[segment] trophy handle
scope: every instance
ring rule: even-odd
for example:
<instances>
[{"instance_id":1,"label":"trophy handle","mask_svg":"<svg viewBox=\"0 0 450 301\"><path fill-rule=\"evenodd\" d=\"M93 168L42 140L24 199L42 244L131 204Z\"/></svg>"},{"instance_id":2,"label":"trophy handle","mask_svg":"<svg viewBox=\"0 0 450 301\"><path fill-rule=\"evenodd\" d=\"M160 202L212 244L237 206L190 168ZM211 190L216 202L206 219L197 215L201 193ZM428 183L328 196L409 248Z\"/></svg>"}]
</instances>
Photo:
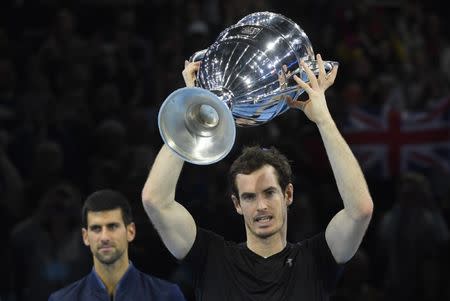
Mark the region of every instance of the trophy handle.
<instances>
[{"instance_id":1,"label":"trophy handle","mask_svg":"<svg viewBox=\"0 0 450 301\"><path fill-rule=\"evenodd\" d=\"M311 59L304 60L305 64L306 63L316 76L319 74L319 67L317 61L317 60ZM325 71L327 74L335 67L339 65L339 62L335 61L324 61L324 65ZM303 79L304 80L301 76L298 75L302 72L303 72L303 68L301 66L297 68L292 72L291 71L291 76L296 75Z\"/></svg>"},{"instance_id":2,"label":"trophy handle","mask_svg":"<svg viewBox=\"0 0 450 301\"><path fill-rule=\"evenodd\" d=\"M194 62L201 61L204 57L208 49L204 49L196 52L192 55L191 56L188 61L190 62Z\"/></svg>"},{"instance_id":3,"label":"trophy handle","mask_svg":"<svg viewBox=\"0 0 450 301\"><path fill-rule=\"evenodd\" d=\"M206 48L207 49L200 50L191 55L188 61L192 63L193 62L195 62L202 61L208 49ZM198 74L197 72L194 83L195 87L198 87Z\"/></svg>"}]
</instances>

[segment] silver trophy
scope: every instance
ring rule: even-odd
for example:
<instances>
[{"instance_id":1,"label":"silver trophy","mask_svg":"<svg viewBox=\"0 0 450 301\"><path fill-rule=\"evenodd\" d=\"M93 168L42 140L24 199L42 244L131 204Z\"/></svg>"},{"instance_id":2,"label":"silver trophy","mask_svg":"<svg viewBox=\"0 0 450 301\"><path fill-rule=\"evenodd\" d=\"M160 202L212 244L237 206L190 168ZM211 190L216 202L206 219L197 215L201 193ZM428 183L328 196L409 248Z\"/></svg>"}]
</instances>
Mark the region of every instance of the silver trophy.
<instances>
[{"instance_id":1,"label":"silver trophy","mask_svg":"<svg viewBox=\"0 0 450 301\"><path fill-rule=\"evenodd\" d=\"M158 124L163 141L178 155L184 160L193 164L204 165L215 163L225 157L231 150L235 141L236 127L256 126L266 123L289 109L288 99L295 100L304 92L291 77L295 74L307 83L308 77L299 64L300 60L304 61L316 75L319 73L312 46L305 32L295 23L285 16L270 12L257 12L246 16L238 22L221 32L216 40L209 48L196 52L191 56L190 61L202 61L196 79L196 87L178 89L169 95L159 109ZM330 71L337 62L324 61L326 72Z\"/></svg>"}]
</instances>

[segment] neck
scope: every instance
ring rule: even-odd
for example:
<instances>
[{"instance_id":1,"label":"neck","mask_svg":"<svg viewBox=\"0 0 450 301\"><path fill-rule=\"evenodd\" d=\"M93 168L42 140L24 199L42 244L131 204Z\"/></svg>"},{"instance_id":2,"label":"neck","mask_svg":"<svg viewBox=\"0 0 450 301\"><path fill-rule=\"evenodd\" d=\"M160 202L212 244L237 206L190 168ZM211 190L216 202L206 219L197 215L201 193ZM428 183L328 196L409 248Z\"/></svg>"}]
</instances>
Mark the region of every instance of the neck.
<instances>
[{"instance_id":1,"label":"neck","mask_svg":"<svg viewBox=\"0 0 450 301\"><path fill-rule=\"evenodd\" d=\"M286 230L284 226L283 229L276 233L268 237L262 238L252 234L247 233L247 247L253 252L257 254L262 257L266 258L278 253L282 251L285 247L287 243L286 236Z\"/></svg>"},{"instance_id":2,"label":"neck","mask_svg":"<svg viewBox=\"0 0 450 301\"><path fill-rule=\"evenodd\" d=\"M100 262L94 257L94 267L96 272L102 281L106 288L108 293L110 296L114 295L116 287L119 282L127 270L129 266L129 262L127 254L124 254L120 259L115 262L111 264L104 264Z\"/></svg>"}]
</instances>

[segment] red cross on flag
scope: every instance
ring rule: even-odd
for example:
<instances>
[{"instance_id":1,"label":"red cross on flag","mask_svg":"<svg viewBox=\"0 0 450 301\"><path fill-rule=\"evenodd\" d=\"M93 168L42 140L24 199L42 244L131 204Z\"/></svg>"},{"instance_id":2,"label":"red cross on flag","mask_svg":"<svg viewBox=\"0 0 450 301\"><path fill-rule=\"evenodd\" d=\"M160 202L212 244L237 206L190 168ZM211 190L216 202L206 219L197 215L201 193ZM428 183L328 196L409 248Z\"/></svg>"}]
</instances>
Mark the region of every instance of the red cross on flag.
<instances>
[{"instance_id":1,"label":"red cross on flag","mask_svg":"<svg viewBox=\"0 0 450 301\"><path fill-rule=\"evenodd\" d=\"M424 171L436 169L450 174L450 98L447 97L438 102L429 110L421 112L407 112L388 106L377 112L372 112L359 108L355 108L350 111L348 121L342 132L344 137L350 146L365 172L379 175L383 177L392 177L409 170Z\"/></svg>"}]
</instances>

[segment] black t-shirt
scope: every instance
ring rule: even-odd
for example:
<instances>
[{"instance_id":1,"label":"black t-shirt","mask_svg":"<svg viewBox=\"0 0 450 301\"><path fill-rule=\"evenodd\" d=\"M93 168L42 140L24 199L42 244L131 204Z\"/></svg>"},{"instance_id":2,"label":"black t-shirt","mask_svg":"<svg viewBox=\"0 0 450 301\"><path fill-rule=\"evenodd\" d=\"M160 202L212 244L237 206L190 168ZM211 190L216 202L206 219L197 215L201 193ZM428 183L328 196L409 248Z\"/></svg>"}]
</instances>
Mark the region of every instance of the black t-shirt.
<instances>
[{"instance_id":1,"label":"black t-shirt","mask_svg":"<svg viewBox=\"0 0 450 301\"><path fill-rule=\"evenodd\" d=\"M207 301L232 300L262 300L266 301L303 300L311 301L316 300L328 300L335 287L343 267L337 264L326 242L324 232L299 243L288 243L282 251L267 258L263 258L247 248L246 243L237 244L233 242L225 241L224 238L210 231L198 228L196 239L192 248L183 261L192 271L194 291L197 300Z\"/></svg>"}]
</instances>

